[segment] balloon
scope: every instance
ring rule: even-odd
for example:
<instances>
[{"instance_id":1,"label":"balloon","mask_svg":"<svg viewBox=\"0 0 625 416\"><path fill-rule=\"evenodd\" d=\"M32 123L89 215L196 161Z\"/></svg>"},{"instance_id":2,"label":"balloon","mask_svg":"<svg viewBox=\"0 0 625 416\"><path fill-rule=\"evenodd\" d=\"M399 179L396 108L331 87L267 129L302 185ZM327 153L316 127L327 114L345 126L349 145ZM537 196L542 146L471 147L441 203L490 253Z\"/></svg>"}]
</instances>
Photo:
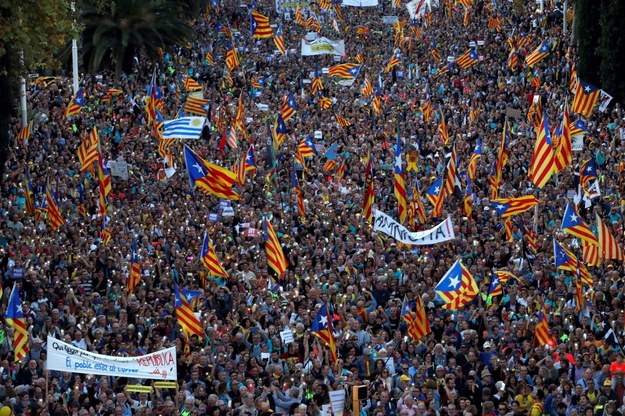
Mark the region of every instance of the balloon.
<instances>
[{"instance_id":1,"label":"balloon","mask_svg":"<svg viewBox=\"0 0 625 416\"><path fill-rule=\"evenodd\" d=\"M0 416L11 416L12 414L12 410L11 408L7 406L4 406L0 408Z\"/></svg>"}]
</instances>

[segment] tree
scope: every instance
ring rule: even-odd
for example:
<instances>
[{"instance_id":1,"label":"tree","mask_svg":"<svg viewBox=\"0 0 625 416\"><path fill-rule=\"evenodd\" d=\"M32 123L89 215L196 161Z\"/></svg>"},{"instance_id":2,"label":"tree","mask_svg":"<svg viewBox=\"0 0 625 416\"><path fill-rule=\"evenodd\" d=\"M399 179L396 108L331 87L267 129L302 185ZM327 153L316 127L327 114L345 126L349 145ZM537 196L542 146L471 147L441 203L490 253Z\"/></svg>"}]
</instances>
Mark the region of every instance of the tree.
<instances>
[{"instance_id":1,"label":"tree","mask_svg":"<svg viewBox=\"0 0 625 416\"><path fill-rule=\"evenodd\" d=\"M578 52L579 60L577 64L577 70L579 77L585 81L598 86L600 85L599 72L599 67L601 58L597 52L601 35L601 27L598 23L600 18L600 6L598 0L575 0L575 23L576 37L578 41Z\"/></svg>"},{"instance_id":2,"label":"tree","mask_svg":"<svg viewBox=\"0 0 625 416\"><path fill-rule=\"evenodd\" d=\"M6 163L10 154L10 123L12 115L16 114L19 80L19 76L25 74L30 68L43 66L51 68L55 66L53 54L57 48L61 47L72 34L73 18L68 0L3 0L0 6L0 92L0 159L0 184L3 181Z\"/></svg>"},{"instance_id":3,"label":"tree","mask_svg":"<svg viewBox=\"0 0 625 416\"><path fill-rule=\"evenodd\" d=\"M602 89L612 95L617 102L621 102L625 97L625 79L622 74L625 74L625 37L622 31L622 25L625 20L625 4L620 0L603 0L602 5L600 22L601 34L598 51L601 58L599 69L600 84Z\"/></svg>"},{"instance_id":4,"label":"tree","mask_svg":"<svg viewBox=\"0 0 625 416\"><path fill-rule=\"evenodd\" d=\"M95 72L105 63L112 62L116 74L119 75L123 72L130 72L135 54L140 51L150 59L156 59L161 51L173 45L184 45L191 39L194 32L187 17L189 12L187 6L174 0L120 0L108 2L93 0L84 3L80 22L86 26L83 35L84 59L90 72Z\"/></svg>"}]
</instances>

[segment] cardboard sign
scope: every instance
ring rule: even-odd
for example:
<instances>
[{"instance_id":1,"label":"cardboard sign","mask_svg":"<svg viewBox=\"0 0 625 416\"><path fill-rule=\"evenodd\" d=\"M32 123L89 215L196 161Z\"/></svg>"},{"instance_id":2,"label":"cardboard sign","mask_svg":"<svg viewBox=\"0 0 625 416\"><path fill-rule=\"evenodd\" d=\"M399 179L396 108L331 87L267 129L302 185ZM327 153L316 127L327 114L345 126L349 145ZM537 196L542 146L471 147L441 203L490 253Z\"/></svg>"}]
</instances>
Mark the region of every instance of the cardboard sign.
<instances>
[{"instance_id":1,"label":"cardboard sign","mask_svg":"<svg viewBox=\"0 0 625 416\"><path fill-rule=\"evenodd\" d=\"M125 180L129 179L128 178L128 166L127 162L126 162L122 160L118 161L110 161L109 164L108 163L111 172L111 176L120 177Z\"/></svg>"},{"instance_id":2,"label":"cardboard sign","mask_svg":"<svg viewBox=\"0 0 625 416\"><path fill-rule=\"evenodd\" d=\"M294 335L292 331L293 330L287 329L285 330L280 332L280 336L283 343L284 344L286 345L291 343L294 342Z\"/></svg>"}]
</instances>

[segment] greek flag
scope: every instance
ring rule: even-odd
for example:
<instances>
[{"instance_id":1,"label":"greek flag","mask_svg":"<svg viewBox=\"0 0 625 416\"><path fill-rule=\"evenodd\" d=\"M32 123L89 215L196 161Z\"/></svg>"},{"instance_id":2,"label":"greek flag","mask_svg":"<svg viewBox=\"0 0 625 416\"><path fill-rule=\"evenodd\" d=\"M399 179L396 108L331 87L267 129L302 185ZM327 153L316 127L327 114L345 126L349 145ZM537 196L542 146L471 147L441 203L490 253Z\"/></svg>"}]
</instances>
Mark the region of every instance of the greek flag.
<instances>
[{"instance_id":1,"label":"greek flag","mask_svg":"<svg viewBox=\"0 0 625 416\"><path fill-rule=\"evenodd\" d=\"M172 139L176 138L181 139L198 139L200 136L203 128L206 123L206 117L182 117L177 119L164 121L163 139Z\"/></svg>"}]
</instances>

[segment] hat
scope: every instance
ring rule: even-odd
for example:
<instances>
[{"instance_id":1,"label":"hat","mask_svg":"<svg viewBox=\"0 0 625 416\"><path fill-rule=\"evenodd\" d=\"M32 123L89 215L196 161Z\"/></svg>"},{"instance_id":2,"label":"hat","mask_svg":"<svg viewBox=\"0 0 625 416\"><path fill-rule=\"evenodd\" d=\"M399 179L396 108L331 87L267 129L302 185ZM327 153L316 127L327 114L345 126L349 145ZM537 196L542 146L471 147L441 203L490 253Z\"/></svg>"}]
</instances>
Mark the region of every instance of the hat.
<instances>
[{"instance_id":1,"label":"hat","mask_svg":"<svg viewBox=\"0 0 625 416\"><path fill-rule=\"evenodd\" d=\"M37 337L36 337L32 339L32 342L35 343L43 343L42 339L41 339Z\"/></svg>"},{"instance_id":2,"label":"hat","mask_svg":"<svg viewBox=\"0 0 625 416\"><path fill-rule=\"evenodd\" d=\"M401 375L399 379L400 383L402 381L410 381L410 377L406 375Z\"/></svg>"},{"instance_id":3,"label":"hat","mask_svg":"<svg viewBox=\"0 0 625 416\"><path fill-rule=\"evenodd\" d=\"M486 341L483 345L483 348L486 349L490 349L491 347L491 346L490 342Z\"/></svg>"},{"instance_id":4,"label":"hat","mask_svg":"<svg viewBox=\"0 0 625 416\"><path fill-rule=\"evenodd\" d=\"M371 350L369 348L365 348L363 351L363 354L366 355L371 355Z\"/></svg>"},{"instance_id":5,"label":"hat","mask_svg":"<svg viewBox=\"0 0 625 416\"><path fill-rule=\"evenodd\" d=\"M481 374L481 377L484 378L488 376L492 376L492 375L488 369L484 369Z\"/></svg>"},{"instance_id":6,"label":"hat","mask_svg":"<svg viewBox=\"0 0 625 416\"><path fill-rule=\"evenodd\" d=\"M498 391L504 391L505 389L505 383L503 381L499 381L495 383L495 386Z\"/></svg>"},{"instance_id":7,"label":"hat","mask_svg":"<svg viewBox=\"0 0 625 416\"><path fill-rule=\"evenodd\" d=\"M612 385L612 383L610 379L606 379L603 384L604 387L611 387Z\"/></svg>"}]
</instances>

